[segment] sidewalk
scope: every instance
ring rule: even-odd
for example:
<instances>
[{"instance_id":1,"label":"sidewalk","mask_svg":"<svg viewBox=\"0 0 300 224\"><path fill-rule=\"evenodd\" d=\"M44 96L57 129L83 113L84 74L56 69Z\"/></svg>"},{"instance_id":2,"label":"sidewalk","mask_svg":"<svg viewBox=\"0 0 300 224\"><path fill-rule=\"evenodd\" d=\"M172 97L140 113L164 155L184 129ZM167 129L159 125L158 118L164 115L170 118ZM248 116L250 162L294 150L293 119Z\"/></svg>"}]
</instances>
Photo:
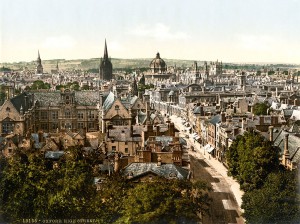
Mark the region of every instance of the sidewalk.
<instances>
[{"instance_id":1,"label":"sidewalk","mask_svg":"<svg viewBox=\"0 0 300 224\"><path fill-rule=\"evenodd\" d=\"M228 176L226 167L216 159L211 156L208 152L205 152L204 148L198 142L193 139L191 134L189 134L188 142L190 146L191 145L194 146L195 151L193 151L189 150L189 154L195 157L201 159L199 158L204 159L206 163L207 163L216 170L216 172L220 174L226 181L230 188L241 210L242 198L243 193L240 189L240 185L231 177ZM173 115L169 117L173 123L174 122L176 128L181 132L187 128L182 124L183 120L179 117Z\"/></svg>"}]
</instances>

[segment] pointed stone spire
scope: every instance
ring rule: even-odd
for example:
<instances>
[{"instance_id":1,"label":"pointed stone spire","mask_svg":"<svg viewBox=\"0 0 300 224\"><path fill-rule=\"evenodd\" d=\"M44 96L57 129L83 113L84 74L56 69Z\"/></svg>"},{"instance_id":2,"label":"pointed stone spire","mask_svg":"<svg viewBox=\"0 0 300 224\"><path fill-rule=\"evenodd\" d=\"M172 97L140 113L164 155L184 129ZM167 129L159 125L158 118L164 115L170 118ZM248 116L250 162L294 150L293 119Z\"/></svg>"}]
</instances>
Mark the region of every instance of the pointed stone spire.
<instances>
[{"instance_id":1,"label":"pointed stone spire","mask_svg":"<svg viewBox=\"0 0 300 224\"><path fill-rule=\"evenodd\" d=\"M58 72L59 69L58 64L58 60L57 63L56 68Z\"/></svg>"},{"instance_id":2,"label":"pointed stone spire","mask_svg":"<svg viewBox=\"0 0 300 224\"><path fill-rule=\"evenodd\" d=\"M38 49L38 53L37 64L40 65L41 64L41 60L39 51Z\"/></svg>"},{"instance_id":3,"label":"pointed stone spire","mask_svg":"<svg viewBox=\"0 0 300 224\"><path fill-rule=\"evenodd\" d=\"M108 59L108 55L107 46L106 40L105 38L105 42L104 55L104 60L107 59Z\"/></svg>"}]
</instances>

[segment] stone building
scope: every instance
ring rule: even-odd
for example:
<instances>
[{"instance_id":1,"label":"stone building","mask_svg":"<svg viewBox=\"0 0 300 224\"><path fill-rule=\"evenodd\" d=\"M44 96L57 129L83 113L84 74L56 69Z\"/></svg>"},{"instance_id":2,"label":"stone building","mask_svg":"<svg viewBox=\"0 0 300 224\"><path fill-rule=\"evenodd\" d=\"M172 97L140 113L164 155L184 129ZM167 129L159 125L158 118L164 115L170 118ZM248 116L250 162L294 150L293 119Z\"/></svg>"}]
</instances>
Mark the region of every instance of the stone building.
<instances>
[{"instance_id":1,"label":"stone building","mask_svg":"<svg viewBox=\"0 0 300 224\"><path fill-rule=\"evenodd\" d=\"M28 131L33 132L37 132L41 130L45 132L55 132L67 129L72 131L83 130L86 132L90 132L99 130L98 121L98 114L99 92L81 91L71 91L67 89L62 91L40 91L28 93L24 93L6 100L0 108L0 131L2 135L13 134L25 135Z\"/></svg>"}]
</instances>

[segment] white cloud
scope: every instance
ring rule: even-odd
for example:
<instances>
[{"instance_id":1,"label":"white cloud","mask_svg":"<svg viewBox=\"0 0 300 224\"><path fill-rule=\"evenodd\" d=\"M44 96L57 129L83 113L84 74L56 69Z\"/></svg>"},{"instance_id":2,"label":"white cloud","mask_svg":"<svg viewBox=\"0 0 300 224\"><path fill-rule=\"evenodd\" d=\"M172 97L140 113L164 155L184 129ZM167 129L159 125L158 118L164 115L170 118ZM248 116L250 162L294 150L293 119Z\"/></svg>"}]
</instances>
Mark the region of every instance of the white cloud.
<instances>
[{"instance_id":1,"label":"white cloud","mask_svg":"<svg viewBox=\"0 0 300 224\"><path fill-rule=\"evenodd\" d=\"M68 49L73 48L76 44L76 42L72 37L64 35L62 36L57 36L47 37L42 43L42 47L48 49Z\"/></svg>"},{"instance_id":2,"label":"white cloud","mask_svg":"<svg viewBox=\"0 0 300 224\"><path fill-rule=\"evenodd\" d=\"M188 39L189 37L189 35L183 32L177 31L171 31L169 27L161 23L156 23L155 25L151 26L141 25L136 27L131 31L129 33L136 36L141 37L148 37L163 41L170 40L177 40Z\"/></svg>"}]
</instances>

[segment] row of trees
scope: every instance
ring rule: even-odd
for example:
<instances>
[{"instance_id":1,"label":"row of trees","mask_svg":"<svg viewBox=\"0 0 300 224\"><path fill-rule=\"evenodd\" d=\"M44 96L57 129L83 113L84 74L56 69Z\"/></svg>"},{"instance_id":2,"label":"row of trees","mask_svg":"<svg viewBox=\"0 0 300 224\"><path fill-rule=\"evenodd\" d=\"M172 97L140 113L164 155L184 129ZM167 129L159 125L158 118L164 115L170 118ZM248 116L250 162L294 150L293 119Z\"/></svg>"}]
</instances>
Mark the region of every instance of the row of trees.
<instances>
[{"instance_id":1,"label":"row of trees","mask_svg":"<svg viewBox=\"0 0 300 224\"><path fill-rule=\"evenodd\" d=\"M43 154L35 152L26 152L18 151L9 159L1 158L0 181L0 210L4 219L10 223L18 223L27 218L40 220L49 219L95 219L100 223L135 223L139 222L158 223L196 223L199 219L199 213L208 215L209 201L208 193L210 189L205 183L175 180L155 179L151 182L133 183L116 174L108 178L101 184L101 188L97 192L94 182L94 163L95 159L90 156L83 156L82 149L76 147L71 149L57 161L57 165L53 167L53 161L44 159Z\"/></svg>"},{"instance_id":2,"label":"row of trees","mask_svg":"<svg viewBox=\"0 0 300 224\"><path fill-rule=\"evenodd\" d=\"M228 173L234 177L240 184L242 190L244 191L242 207L244 210L244 216L248 223L299 223L300 219L300 196L297 190L297 170L290 171L281 166L279 161L280 151L278 147L273 146L273 144L258 133L254 132L247 132L242 136L238 136L231 146L226 154L228 165Z\"/></svg>"}]
</instances>

